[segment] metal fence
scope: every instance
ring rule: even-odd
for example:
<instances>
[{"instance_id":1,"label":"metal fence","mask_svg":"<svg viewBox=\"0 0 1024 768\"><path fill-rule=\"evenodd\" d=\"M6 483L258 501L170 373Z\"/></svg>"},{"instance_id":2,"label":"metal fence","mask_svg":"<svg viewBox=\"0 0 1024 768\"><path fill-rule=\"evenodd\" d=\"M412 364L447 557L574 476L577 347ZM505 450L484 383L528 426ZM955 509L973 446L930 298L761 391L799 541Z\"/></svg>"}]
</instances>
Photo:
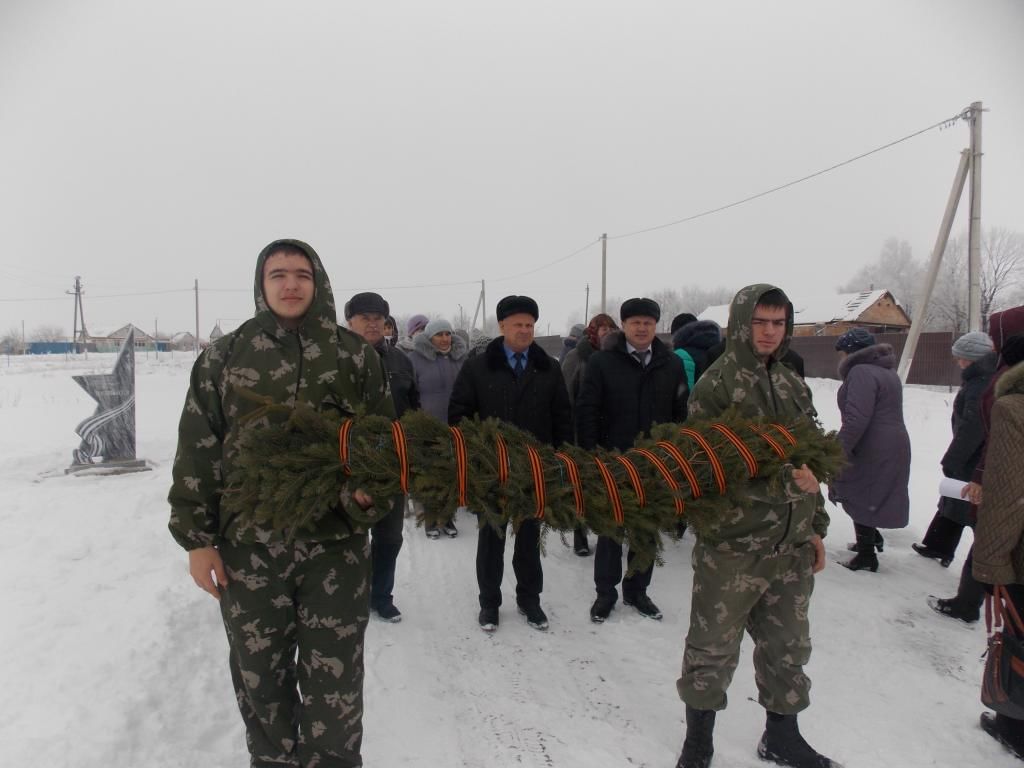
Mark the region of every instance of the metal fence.
<instances>
[{"instance_id":1,"label":"metal fence","mask_svg":"<svg viewBox=\"0 0 1024 768\"><path fill-rule=\"evenodd\" d=\"M960 385L961 373L952 356L951 349L955 337L952 332L934 332L921 334L907 380L908 384L942 385L955 388ZM806 377L838 379L838 353L833 349L838 336L810 336L806 337L794 337L791 341L791 348L804 358ZM875 334L876 342L892 344L898 360L908 337L902 333Z\"/></svg>"}]
</instances>

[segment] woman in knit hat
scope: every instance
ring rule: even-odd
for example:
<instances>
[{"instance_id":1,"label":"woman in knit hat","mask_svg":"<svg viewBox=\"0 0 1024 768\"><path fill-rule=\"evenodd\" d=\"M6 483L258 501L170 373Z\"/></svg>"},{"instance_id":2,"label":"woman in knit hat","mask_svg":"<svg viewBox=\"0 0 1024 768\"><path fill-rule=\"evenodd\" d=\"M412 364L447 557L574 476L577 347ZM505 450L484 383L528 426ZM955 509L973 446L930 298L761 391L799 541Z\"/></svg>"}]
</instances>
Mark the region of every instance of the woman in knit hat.
<instances>
[{"instance_id":1,"label":"woman in knit hat","mask_svg":"<svg viewBox=\"0 0 1024 768\"><path fill-rule=\"evenodd\" d=\"M839 337L834 348L840 352L839 375L843 382L836 396L843 423L838 436L849 463L830 487L830 500L840 503L853 520L857 538L857 555L843 565L852 570L878 571L878 562L875 550L881 543L878 528L903 528L909 523L909 498L908 487L911 458L910 439L903 420L902 383L895 370L897 361L891 344L876 344L873 335L863 328L854 328Z\"/></svg>"},{"instance_id":2,"label":"woman in knit hat","mask_svg":"<svg viewBox=\"0 0 1024 768\"><path fill-rule=\"evenodd\" d=\"M412 361L422 409L444 423L448 422L448 404L456 377L466 357L467 345L459 335L453 333L451 325L447 320L437 319L424 324L424 330L413 338L413 349L409 356ZM451 538L457 535L453 514L443 526L428 526L425 533L429 538L437 539L442 531Z\"/></svg>"},{"instance_id":3,"label":"woman in knit hat","mask_svg":"<svg viewBox=\"0 0 1024 768\"><path fill-rule=\"evenodd\" d=\"M987 436L981 414L981 399L995 373L997 358L991 338L984 332L970 332L960 337L952 346L952 354L961 371L962 384L953 403L952 422L953 437L941 461L942 472L946 477L970 482L984 449ZM940 497L937 511L922 542L911 546L921 556L937 560L944 567L948 567L952 561L965 526L973 525L970 503L965 500ZM970 551L961 573L957 594L950 598L928 597L928 604L939 613L969 623L979 620L984 593L972 574L973 557Z\"/></svg>"}]
</instances>

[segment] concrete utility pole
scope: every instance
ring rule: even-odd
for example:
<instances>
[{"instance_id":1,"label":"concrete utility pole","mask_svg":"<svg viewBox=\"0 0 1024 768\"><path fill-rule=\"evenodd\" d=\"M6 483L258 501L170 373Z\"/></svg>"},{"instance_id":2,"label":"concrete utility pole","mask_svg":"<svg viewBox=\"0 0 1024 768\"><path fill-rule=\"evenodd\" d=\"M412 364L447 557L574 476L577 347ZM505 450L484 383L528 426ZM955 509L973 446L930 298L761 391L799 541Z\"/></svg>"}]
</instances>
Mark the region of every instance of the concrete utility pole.
<instances>
[{"instance_id":1,"label":"concrete utility pole","mask_svg":"<svg viewBox=\"0 0 1024 768\"><path fill-rule=\"evenodd\" d=\"M584 318L583 319L585 325L588 322L589 312L589 295L590 291L589 284L587 282L585 290L586 293Z\"/></svg>"},{"instance_id":2,"label":"concrete utility pole","mask_svg":"<svg viewBox=\"0 0 1024 768\"><path fill-rule=\"evenodd\" d=\"M934 288L944 252L946 248L958 205L966 180L970 163L970 150L964 149L961 153L960 161L950 193L945 211L933 249L929 269L900 360L898 368L898 374L902 382L906 384L925 318L929 301Z\"/></svg>"},{"instance_id":3,"label":"concrete utility pole","mask_svg":"<svg viewBox=\"0 0 1024 768\"><path fill-rule=\"evenodd\" d=\"M602 247L602 259L601 282L601 312L606 313L606 284L607 250L607 234L605 233L601 235Z\"/></svg>"},{"instance_id":4,"label":"concrete utility pole","mask_svg":"<svg viewBox=\"0 0 1024 768\"><path fill-rule=\"evenodd\" d=\"M968 331L981 331L981 180L982 150L982 101L972 103L968 110L970 126L971 183L969 195L970 208L969 231L969 280Z\"/></svg>"},{"instance_id":5,"label":"concrete utility pole","mask_svg":"<svg viewBox=\"0 0 1024 768\"><path fill-rule=\"evenodd\" d=\"M194 354L198 357L200 344L199 327L199 296L198 279L196 278L194 282L195 310L195 327L194 350Z\"/></svg>"},{"instance_id":6,"label":"concrete utility pole","mask_svg":"<svg viewBox=\"0 0 1024 768\"><path fill-rule=\"evenodd\" d=\"M72 353L77 355L78 347L78 322L81 315L80 300L82 289L80 276L75 276L75 283L73 291L66 291L67 294L74 294L75 300L73 318ZM84 316L82 324L84 331Z\"/></svg>"}]
</instances>

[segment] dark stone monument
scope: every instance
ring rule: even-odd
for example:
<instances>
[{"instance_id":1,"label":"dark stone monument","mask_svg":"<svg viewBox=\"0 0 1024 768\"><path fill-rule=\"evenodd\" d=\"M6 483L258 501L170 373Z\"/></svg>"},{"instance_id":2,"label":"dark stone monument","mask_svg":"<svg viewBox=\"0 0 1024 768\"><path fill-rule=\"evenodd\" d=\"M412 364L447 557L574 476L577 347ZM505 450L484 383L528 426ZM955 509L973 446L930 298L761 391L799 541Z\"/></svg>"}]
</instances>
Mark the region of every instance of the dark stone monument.
<instances>
[{"instance_id":1,"label":"dark stone monument","mask_svg":"<svg viewBox=\"0 0 1024 768\"><path fill-rule=\"evenodd\" d=\"M73 451L73 463L64 473L77 473L85 471L92 473L113 474L148 470L146 463L136 458L135 389L134 329L131 329L120 350L112 373L75 376L71 377L98 402L94 415L78 424L75 431L82 439L81 445Z\"/></svg>"}]
</instances>

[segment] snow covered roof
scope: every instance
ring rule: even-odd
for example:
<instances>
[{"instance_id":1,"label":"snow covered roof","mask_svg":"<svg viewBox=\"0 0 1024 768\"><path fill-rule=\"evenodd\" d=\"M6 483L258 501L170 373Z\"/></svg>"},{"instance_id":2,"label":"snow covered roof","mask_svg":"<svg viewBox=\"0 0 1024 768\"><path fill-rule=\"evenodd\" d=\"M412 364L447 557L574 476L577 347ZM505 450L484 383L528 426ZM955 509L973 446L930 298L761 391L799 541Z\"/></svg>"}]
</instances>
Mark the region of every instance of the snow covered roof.
<instances>
[{"instance_id":1,"label":"snow covered roof","mask_svg":"<svg viewBox=\"0 0 1024 768\"><path fill-rule=\"evenodd\" d=\"M856 293L836 294L825 294L793 301L795 324L821 324L833 322L852 322L858 320L864 312L889 291L883 290L875 290Z\"/></svg>"},{"instance_id":2,"label":"snow covered roof","mask_svg":"<svg viewBox=\"0 0 1024 768\"><path fill-rule=\"evenodd\" d=\"M823 294L808 298L793 299L795 324L822 324L847 321L852 322L858 320L863 313L888 292L883 289L856 293L836 294ZM728 322L729 304L708 307L698 317L702 320L713 320L725 329Z\"/></svg>"}]
</instances>

